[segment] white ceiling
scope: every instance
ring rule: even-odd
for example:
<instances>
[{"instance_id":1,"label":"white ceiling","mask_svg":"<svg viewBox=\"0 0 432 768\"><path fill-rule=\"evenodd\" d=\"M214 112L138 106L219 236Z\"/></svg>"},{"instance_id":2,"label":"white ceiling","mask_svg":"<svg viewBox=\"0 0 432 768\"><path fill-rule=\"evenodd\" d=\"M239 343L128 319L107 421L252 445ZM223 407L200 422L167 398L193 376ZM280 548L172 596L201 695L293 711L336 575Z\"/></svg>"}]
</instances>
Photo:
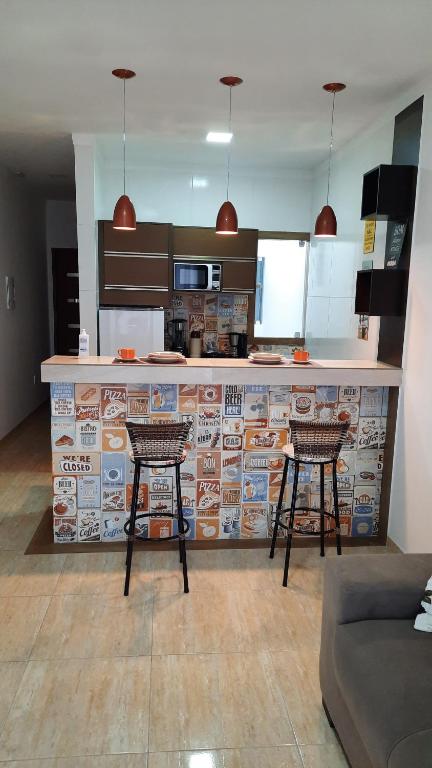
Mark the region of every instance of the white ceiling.
<instances>
[{"instance_id":1,"label":"white ceiling","mask_svg":"<svg viewBox=\"0 0 432 768\"><path fill-rule=\"evenodd\" d=\"M337 98L336 141L339 146L377 117L394 98L432 71L431 44L432 0L175 0L2 0L0 39L0 160L52 194L63 195L73 183L72 132L107 134L105 148L121 127L121 85L110 74L113 67L128 67L137 71L137 77L128 84L128 122L134 146L140 146L148 162L187 162L203 168L220 161L220 149L203 143L208 129L227 129L227 92L218 82L219 76L232 73L243 76L245 83L233 91L233 126L236 140L232 164L282 170L289 168L311 168L324 158L328 144L330 98L320 87L327 81L343 80L349 88Z\"/></svg>"}]
</instances>

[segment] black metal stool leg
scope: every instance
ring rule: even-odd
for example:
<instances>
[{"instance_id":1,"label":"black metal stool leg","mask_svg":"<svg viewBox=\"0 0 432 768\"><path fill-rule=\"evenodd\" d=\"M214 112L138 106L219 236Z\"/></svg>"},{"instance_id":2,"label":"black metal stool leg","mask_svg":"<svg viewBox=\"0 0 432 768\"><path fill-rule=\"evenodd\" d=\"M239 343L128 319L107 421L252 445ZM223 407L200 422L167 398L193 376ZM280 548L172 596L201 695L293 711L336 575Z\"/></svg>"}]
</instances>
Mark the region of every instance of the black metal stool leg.
<instances>
[{"instance_id":1,"label":"black metal stool leg","mask_svg":"<svg viewBox=\"0 0 432 768\"><path fill-rule=\"evenodd\" d=\"M325 556L324 542L325 534L325 517L324 512L325 508L324 485L324 463L321 463L320 466L320 556L323 557Z\"/></svg>"},{"instance_id":2,"label":"black metal stool leg","mask_svg":"<svg viewBox=\"0 0 432 768\"><path fill-rule=\"evenodd\" d=\"M178 519L179 540L180 558L183 568L184 592L189 593L187 565L184 522L183 513L181 492L180 473L180 468L179 464L176 464L176 481L177 497Z\"/></svg>"},{"instance_id":3,"label":"black metal stool leg","mask_svg":"<svg viewBox=\"0 0 432 768\"><path fill-rule=\"evenodd\" d=\"M342 554L341 543L340 524L339 509L338 494L337 481L336 466L336 461L333 461L332 465L333 483L333 489L334 511L336 531L336 536L337 554L340 555Z\"/></svg>"},{"instance_id":4,"label":"black metal stool leg","mask_svg":"<svg viewBox=\"0 0 432 768\"><path fill-rule=\"evenodd\" d=\"M285 559L283 581L283 587L287 586L291 547L295 518L295 512L297 497L297 493L299 470L299 461L294 461L295 465L293 487L290 512L289 527L287 534L287 539Z\"/></svg>"},{"instance_id":5,"label":"black metal stool leg","mask_svg":"<svg viewBox=\"0 0 432 768\"><path fill-rule=\"evenodd\" d=\"M139 487L140 477L140 462L136 460L135 467L132 498L131 505L131 512L129 526L129 533L127 545L126 568L124 591L124 596L128 596L129 592L129 586L135 533L135 523L138 504Z\"/></svg>"},{"instance_id":6,"label":"black metal stool leg","mask_svg":"<svg viewBox=\"0 0 432 768\"><path fill-rule=\"evenodd\" d=\"M279 496L276 512L273 531L270 552L269 557L274 559L274 554L277 535L283 503L283 498L286 484L289 461L288 457L286 457L283 472Z\"/></svg>"}]
</instances>

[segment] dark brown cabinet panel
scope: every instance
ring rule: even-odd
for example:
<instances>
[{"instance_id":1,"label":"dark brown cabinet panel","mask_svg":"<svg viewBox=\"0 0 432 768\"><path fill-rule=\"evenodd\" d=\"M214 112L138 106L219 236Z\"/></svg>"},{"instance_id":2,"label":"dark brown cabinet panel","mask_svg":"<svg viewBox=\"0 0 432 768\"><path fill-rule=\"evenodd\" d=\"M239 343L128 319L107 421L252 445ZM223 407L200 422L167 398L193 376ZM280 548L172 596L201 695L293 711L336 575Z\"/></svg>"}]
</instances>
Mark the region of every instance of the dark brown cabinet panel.
<instances>
[{"instance_id":1,"label":"dark brown cabinet panel","mask_svg":"<svg viewBox=\"0 0 432 768\"><path fill-rule=\"evenodd\" d=\"M239 259L256 259L258 238L258 230L250 229L240 229L238 235L232 236L216 235L214 228L186 227L173 227L173 252L175 257L190 256L197 256L210 259L226 258Z\"/></svg>"},{"instance_id":2,"label":"dark brown cabinet panel","mask_svg":"<svg viewBox=\"0 0 432 768\"><path fill-rule=\"evenodd\" d=\"M242 292L255 293L256 281L256 260L227 260L222 262L222 291L235 292L241 293Z\"/></svg>"},{"instance_id":3,"label":"dark brown cabinet panel","mask_svg":"<svg viewBox=\"0 0 432 768\"><path fill-rule=\"evenodd\" d=\"M128 231L114 230L111 221L103 221L103 251L169 254L170 235L172 228L171 224L143 223L138 221L136 230L132 231Z\"/></svg>"},{"instance_id":4,"label":"dark brown cabinet panel","mask_svg":"<svg viewBox=\"0 0 432 768\"><path fill-rule=\"evenodd\" d=\"M99 260L100 306L169 306L170 302L171 265L170 258L172 225L168 224L157 224L137 223L137 228L134 232L112 230L112 222L105 221L99 223Z\"/></svg>"}]
</instances>

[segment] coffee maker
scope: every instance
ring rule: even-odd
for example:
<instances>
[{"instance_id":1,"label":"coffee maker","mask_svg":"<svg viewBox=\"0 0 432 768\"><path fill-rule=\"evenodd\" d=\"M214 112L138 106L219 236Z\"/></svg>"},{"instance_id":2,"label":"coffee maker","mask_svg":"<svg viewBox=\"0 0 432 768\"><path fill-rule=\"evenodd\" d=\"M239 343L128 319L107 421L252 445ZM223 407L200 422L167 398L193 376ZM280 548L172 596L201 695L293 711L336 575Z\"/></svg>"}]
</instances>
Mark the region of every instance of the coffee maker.
<instances>
[{"instance_id":1,"label":"coffee maker","mask_svg":"<svg viewBox=\"0 0 432 768\"><path fill-rule=\"evenodd\" d=\"M240 358L247 358L248 354L247 351L247 334L245 333L229 332L230 349L231 347L230 353L231 357Z\"/></svg>"},{"instance_id":2,"label":"coffee maker","mask_svg":"<svg viewBox=\"0 0 432 768\"><path fill-rule=\"evenodd\" d=\"M178 318L180 319L173 319L171 322L173 326L173 332L172 351L180 352L184 355L187 355L186 337L186 332L187 320Z\"/></svg>"}]
</instances>

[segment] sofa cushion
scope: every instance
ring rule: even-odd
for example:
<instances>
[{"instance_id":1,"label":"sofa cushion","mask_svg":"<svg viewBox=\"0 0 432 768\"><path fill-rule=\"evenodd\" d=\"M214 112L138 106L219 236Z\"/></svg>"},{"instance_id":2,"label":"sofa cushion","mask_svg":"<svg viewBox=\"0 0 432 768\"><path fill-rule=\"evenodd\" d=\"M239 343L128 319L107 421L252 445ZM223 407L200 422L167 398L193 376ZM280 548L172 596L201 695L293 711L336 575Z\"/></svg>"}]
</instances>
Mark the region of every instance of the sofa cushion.
<instances>
[{"instance_id":1,"label":"sofa cushion","mask_svg":"<svg viewBox=\"0 0 432 768\"><path fill-rule=\"evenodd\" d=\"M400 768L397 756L398 746L403 740L411 738L414 744L413 735L422 733L422 742L429 742L429 749L432 756L432 635L414 631L411 620L368 620L339 625L336 629L333 661L338 682L347 707L361 735L374 766ZM424 768L425 763L416 761L416 752L414 749L409 764L411 768ZM395 750L394 760L390 758Z\"/></svg>"}]
</instances>

